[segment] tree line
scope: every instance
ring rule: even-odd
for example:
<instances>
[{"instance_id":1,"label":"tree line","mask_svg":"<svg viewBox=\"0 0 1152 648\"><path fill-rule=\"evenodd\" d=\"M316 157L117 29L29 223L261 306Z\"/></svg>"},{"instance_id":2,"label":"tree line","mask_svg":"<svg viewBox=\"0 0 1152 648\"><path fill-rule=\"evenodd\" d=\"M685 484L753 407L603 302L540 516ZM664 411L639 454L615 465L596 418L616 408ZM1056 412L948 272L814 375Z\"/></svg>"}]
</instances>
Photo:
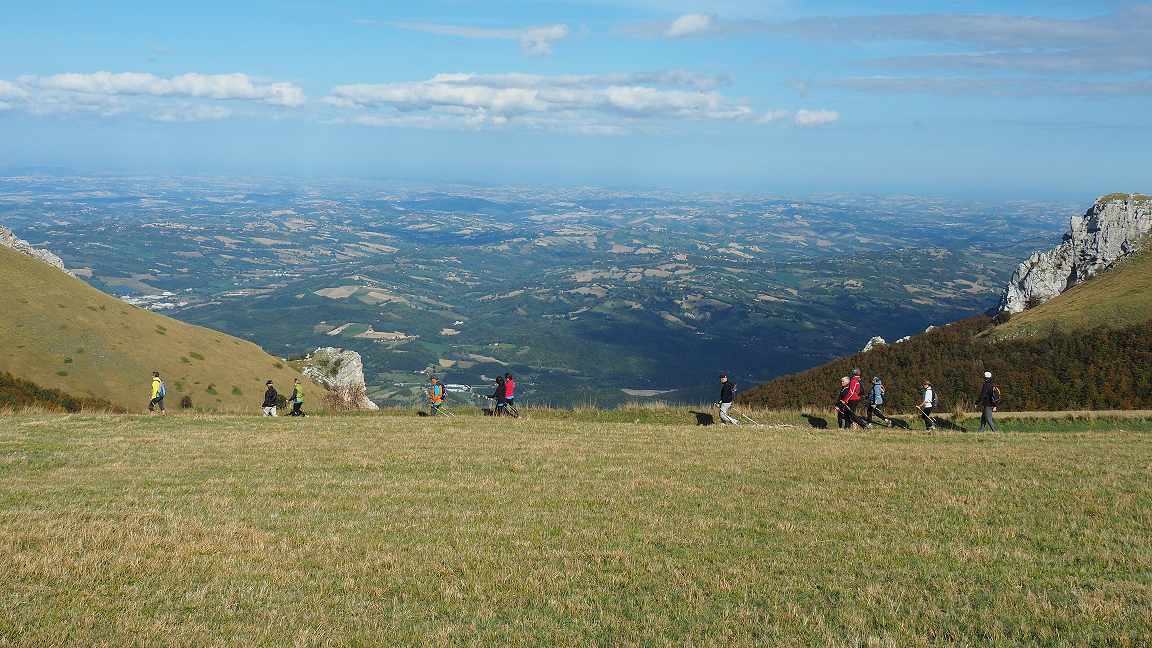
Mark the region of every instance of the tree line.
<instances>
[{"instance_id":1,"label":"tree line","mask_svg":"<svg viewBox=\"0 0 1152 648\"><path fill-rule=\"evenodd\" d=\"M1152 409L1152 321L1121 329L1094 329L1071 332L1054 331L1042 338L994 342L976 335L994 325L992 318L981 316L959 321L908 340L836 360L804 372L784 376L741 394L740 401L752 406L786 409L831 406L838 391L840 377L850 375L853 368L861 368L866 386L873 376L880 376L886 385L888 407L910 410L919 400L921 383L929 379L939 395L941 410L971 409L979 392L984 371L992 371L995 383L1001 386L1005 410L1032 411L1124 409Z\"/></svg>"}]
</instances>

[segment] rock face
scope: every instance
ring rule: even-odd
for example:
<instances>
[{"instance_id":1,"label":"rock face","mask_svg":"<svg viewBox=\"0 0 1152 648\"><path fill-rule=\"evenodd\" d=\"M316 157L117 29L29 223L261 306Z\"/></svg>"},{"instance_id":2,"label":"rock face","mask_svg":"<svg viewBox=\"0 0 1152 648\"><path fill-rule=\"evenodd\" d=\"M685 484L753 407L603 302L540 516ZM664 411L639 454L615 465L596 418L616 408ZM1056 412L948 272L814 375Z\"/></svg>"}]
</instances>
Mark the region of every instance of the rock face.
<instances>
[{"instance_id":1,"label":"rock face","mask_svg":"<svg viewBox=\"0 0 1152 648\"><path fill-rule=\"evenodd\" d=\"M311 378L328 390L330 398L334 403L349 409L378 410L378 406L367 397L362 358L357 352L333 347L322 347L315 350L306 360L302 373Z\"/></svg>"},{"instance_id":2,"label":"rock face","mask_svg":"<svg viewBox=\"0 0 1152 648\"><path fill-rule=\"evenodd\" d=\"M35 248L25 241L17 237L13 232L0 225L0 245L10 248L39 260L54 267L59 270L73 276L75 275L66 269L62 259L50 251Z\"/></svg>"},{"instance_id":3,"label":"rock face","mask_svg":"<svg viewBox=\"0 0 1152 648\"><path fill-rule=\"evenodd\" d=\"M1070 230L1060 245L1050 250L1036 253L1018 266L1001 299L1000 310L1016 314L1029 306L1045 302L1072 287L1110 268L1120 259L1137 251L1152 231L1152 198L1137 194L1115 194L1099 199L1084 215L1071 218Z\"/></svg>"},{"instance_id":4,"label":"rock face","mask_svg":"<svg viewBox=\"0 0 1152 648\"><path fill-rule=\"evenodd\" d=\"M878 347L887 345L886 341L883 337L879 336L874 336L863 348L861 351L863 354L869 352Z\"/></svg>"}]
</instances>

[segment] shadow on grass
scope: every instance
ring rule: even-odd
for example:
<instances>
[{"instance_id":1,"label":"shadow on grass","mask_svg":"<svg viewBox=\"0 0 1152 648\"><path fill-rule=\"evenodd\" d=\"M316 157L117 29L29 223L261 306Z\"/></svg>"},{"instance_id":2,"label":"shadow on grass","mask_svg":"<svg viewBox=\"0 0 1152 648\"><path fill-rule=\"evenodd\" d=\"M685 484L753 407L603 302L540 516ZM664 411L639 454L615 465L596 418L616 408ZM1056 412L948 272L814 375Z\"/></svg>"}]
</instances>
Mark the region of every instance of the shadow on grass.
<instances>
[{"instance_id":1,"label":"shadow on grass","mask_svg":"<svg viewBox=\"0 0 1152 648\"><path fill-rule=\"evenodd\" d=\"M698 426L704 426L715 425L715 416L709 413L694 411L689 412L695 416L696 424Z\"/></svg>"},{"instance_id":2,"label":"shadow on grass","mask_svg":"<svg viewBox=\"0 0 1152 648\"><path fill-rule=\"evenodd\" d=\"M828 422L825 418L807 414L801 414L802 417L805 418L810 426L817 429L828 429Z\"/></svg>"}]
</instances>

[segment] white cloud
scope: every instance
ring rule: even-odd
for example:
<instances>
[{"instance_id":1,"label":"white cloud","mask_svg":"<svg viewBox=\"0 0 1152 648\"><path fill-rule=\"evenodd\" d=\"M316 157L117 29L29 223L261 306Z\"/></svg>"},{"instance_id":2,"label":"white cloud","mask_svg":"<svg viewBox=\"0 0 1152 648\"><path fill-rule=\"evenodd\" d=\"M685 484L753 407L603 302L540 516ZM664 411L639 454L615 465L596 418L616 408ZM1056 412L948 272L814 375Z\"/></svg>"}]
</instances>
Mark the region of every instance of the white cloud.
<instances>
[{"instance_id":1,"label":"white cloud","mask_svg":"<svg viewBox=\"0 0 1152 648\"><path fill-rule=\"evenodd\" d=\"M294 84L284 82L260 83L241 73L211 75L190 73L168 78L160 77L147 73L114 73L102 71L94 73L66 73L43 77L24 77L19 80L24 85L45 89L99 95L147 95L161 97L183 97L225 100L252 100L278 106L293 107L302 105L306 100L303 90Z\"/></svg>"},{"instance_id":2,"label":"white cloud","mask_svg":"<svg viewBox=\"0 0 1152 648\"><path fill-rule=\"evenodd\" d=\"M558 24L517 28L488 28L432 23L408 22L393 22L388 24L398 28L413 31L466 38L481 39L511 40L519 42L523 51L528 55L543 56L552 54L554 44L570 36L570 28L565 24Z\"/></svg>"},{"instance_id":3,"label":"white cloud","mask_svg":"<svg viewBox=\"0 0 1152 648\"><path fill-rule=\"evenodd\" d=\"M829 124L836 122L840 119L840 115L837 111L827 110L798 110L794 117L794 123L800 126L819 126Z\"/></svg>"},{"instance_id":4,"label":"white cloud","mask_svg":"<svg viewBox=\"0 0 1152 648\"><path fill-rule=\"evenodd\" d=\"M4 80L0 80L0 98L5 98L22 99L27 96L27 92L18 86L10 82Z\"/></svg>"},{"instance_id":5,"label":"white cloud","mask_svg":"<svg viewBox=\"0 0 1152 648\"><path fill-rule=\"evenodd\" d=\"M163 108L149 116L153 121L168 122L196 122L222 120L232 116L233 112L229 108L213 105L184 105L180 106L168 107Z\"/></svg>"},{"instance_id":6,"label":"white cloud","mask_svg":"<svg viewBox=\"0 0 1152 648\"><path fill-rule=\"evenodd\" d=\"M85 114L103 116L133 115L157 121L174 122L202 121L224 119L234 114L233 109L222 106L221 102L250 102L253 114L269 113L269 106L280 108L302 106L306 101L302 88L288 82L262 82L240 73L215 75L192 73L169 77L161 77L147 73L127 72L123 73L98 72L94 73L64 73L47 76L22 76L12 81L0 80L0 96L10 109L18 109L34 115L54 115Z\"/></svg>"},{"instance_id":7,"label":"white cloud","mask_svg":"<svg viewBox=\"0 0 1152 648\"><path fill-rule=\"evenodd\" d=\"M721 82L717 77L705 77L682 72L661 72L644 74L570 75L551 76L516 74L481 75L469 74L439 74L426 81L382 84L352 84L335 87L324 102L361 113L347 120L368 125L477 128L513 125L554 130L618 134L648 122L688 120L763 123L792 118L799 126L835 122L830 111L781 111L759 112L744 102L730 99L713 88Z\"/></svg>"},{"instance_id":8,"label":"white cloud","mask_svg":"<svg viewBox=\"0 0 1152 648\"><path fill-rule=\"evenodd\" d=\"M680 38L708 33L716 28L716 17L708 14L691 13L683 15L671 22L664 31L664 35L669 38Z\"/></svg>"}]
</instances>

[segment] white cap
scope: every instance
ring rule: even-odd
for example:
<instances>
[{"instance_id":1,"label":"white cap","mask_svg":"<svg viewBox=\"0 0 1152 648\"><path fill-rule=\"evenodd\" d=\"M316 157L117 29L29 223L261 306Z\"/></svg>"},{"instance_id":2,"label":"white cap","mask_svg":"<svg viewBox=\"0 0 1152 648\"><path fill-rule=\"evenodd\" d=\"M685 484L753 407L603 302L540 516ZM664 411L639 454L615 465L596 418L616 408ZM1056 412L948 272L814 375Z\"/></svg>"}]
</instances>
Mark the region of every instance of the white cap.
<instances>
[{"instance_id":1,"label":"white cap","mask_svg":"<svg viewBox=\"0 0 1152 648\"><path fill-rule=\"evenodd\" d=\"M984 378L988 379L992 378L992 373L986 371L984 374Z\"/></svg>"}]
</instances>

